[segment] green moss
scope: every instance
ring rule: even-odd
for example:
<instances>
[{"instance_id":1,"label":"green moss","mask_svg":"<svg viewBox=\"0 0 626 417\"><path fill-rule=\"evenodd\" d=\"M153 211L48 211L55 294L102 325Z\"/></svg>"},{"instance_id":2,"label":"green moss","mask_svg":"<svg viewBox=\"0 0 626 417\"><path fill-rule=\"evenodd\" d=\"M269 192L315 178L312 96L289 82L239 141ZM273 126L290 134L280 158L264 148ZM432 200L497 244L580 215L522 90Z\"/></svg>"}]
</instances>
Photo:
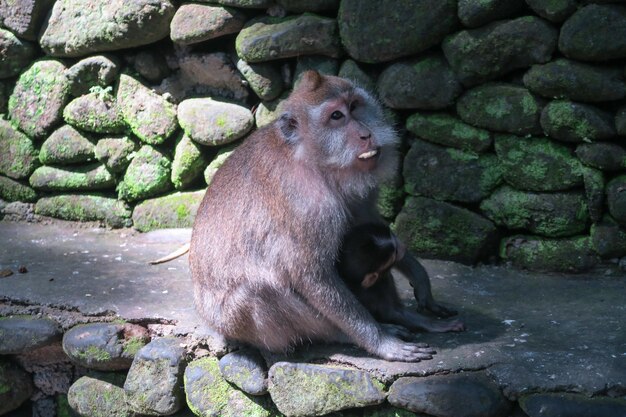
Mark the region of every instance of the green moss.
<instances>
[{"instance_id":1,"label":"green moss","mask_svg":"<svg viewBox=\"0 0 626 417\"><path fill-rule=\"evenodd\" d=\"M146 345L146 342L144 338L135 336L128 339L124 341L123 346L123 354L128 357L134 357L140 349Z\"/></svg>"},{"instance_id":2,"label":"green moss","mask_svg":"<svg viewBox=\"0 0 626 417\"><path fill-rule=\"evenodd\" d=\"M595 129L591 125L572 105L572 103L565 101L560 102L553 102L548 106L547 111L548 118L554 130L562 129L565 128L572 131L572 132L576 137L583 138L594 137Z\"/></svg>"},{"instance_id":3,"label":"green moss","mask_svg":"<svg viewBox=\"0 0 626 417\"><path fill-rule=\"evenodd\" d=\"M176 209L176 213L179 220L183 220L189 216L190 212L189 208L185 205L184 204L180 204Z\"/></svg>"},{"instance_id":4,"label":"green moss","mask_svg":"<svg viewBox=\"0 0 626 417\"><path fill-rule=\"evenodd\" d=\"M93 345L86 348L86 349L75 352L75 355L82 360L88 362L105 362L111 360L111 354L105 350Z\"/></svg>"},{"instance_id":5,"label":"green moss","mask_svg":"<svg viewBox=\"0 0 626 417\"><path fill-rule=\"evenodd\" d=\"M9 384L1 383L0 384L0 395L3 394L5 394L11 392L11 387Z\"/></svg>"}]
</instances>

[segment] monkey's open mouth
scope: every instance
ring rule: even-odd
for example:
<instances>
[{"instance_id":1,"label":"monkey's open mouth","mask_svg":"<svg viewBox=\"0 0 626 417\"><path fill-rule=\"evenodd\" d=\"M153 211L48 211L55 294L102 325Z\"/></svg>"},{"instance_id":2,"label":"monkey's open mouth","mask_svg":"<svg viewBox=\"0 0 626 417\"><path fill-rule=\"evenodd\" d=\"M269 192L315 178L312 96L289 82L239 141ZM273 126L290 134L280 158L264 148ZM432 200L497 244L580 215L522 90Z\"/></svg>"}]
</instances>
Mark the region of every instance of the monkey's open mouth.
<instances>
[{"instance_id":1,"label":"monkey's open mouth","mask_svg":"<svg viewBox=\"0 0 626 417\"><path fill-rule=\"evenodd\" d=\"M358 155L358 159L365 160L372 158L378 155L379 151L379 149L375 149L370 151L362 153L363 154Z\"/></svg>"}]
</instances>

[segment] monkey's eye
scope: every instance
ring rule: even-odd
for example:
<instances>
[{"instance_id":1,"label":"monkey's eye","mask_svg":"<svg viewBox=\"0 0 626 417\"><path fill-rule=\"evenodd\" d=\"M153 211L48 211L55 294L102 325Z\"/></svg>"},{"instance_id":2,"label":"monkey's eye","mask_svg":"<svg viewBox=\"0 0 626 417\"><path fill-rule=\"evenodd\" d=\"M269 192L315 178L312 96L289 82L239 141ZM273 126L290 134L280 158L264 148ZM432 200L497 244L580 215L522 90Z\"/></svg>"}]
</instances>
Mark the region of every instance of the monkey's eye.
<instances>
[{"instance_id":1,"label":"monkey's eye","mask_svg":"<svg viewBox=\"0 0 626 417\"><path fill-rule=\"evenodd\" d=\"M344 114L340 111L334 111L331 115L331 119L334 120L338 120L344 117Z\"/></svg>"}]
</instances>

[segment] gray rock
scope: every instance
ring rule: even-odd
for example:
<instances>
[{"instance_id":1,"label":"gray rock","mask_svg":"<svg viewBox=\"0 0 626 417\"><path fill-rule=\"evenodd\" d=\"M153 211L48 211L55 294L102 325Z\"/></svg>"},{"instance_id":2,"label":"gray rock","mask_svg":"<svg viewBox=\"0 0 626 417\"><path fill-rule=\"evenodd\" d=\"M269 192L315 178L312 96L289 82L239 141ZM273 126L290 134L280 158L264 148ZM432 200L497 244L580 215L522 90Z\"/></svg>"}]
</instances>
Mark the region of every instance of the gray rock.
<instances>
[{"instance_id":1,"label":"gray rock","mask_svg":"<svg viewBox=\"0 0 626 417\"><path fill-rule=\"evenodd\" d=\"M39 152L39 158L42 163L48 165L60 164L60 165L80 163L86 162L94 159L94 153L95 145L92 139L87 137L69 125L63 125L52 133L43 143Z\"/></svg>"},{"instance_id":2,"label":"gray rock","mask_svg":"<svg viewBox=\"0 0 626 417\"><path fill-rule=\"evenodd\" d=\"M180 192L166 195L161 197L145 200L135 206L133 213L133 223L135 228L143 233L151 230L167 228L189 228L193 226L193 222L198 208L204 195L204 190L191 192Z\"/></svg>"},{"instance_id":3,"label":"gray rock","mask_svg":"<svg viewBox=\"0 0 626 417\"><path fill-rule=\"evenodd\" d=\"M8 110L10 118L17 127L31 137L37 138L46 135L51 128L61 120L62 111L69 97L69 82L65 76L66 68L59 60L44 59L35 62L24 72L20 76L14 89L9 99Z\"/></svg>"},{"instance_id":4,"label":"gray rock","mask_svg":"<svg viewBox=\"0 0 626 417\"><path fill-rule=\"evenodd\" d=\"M392 108L399 109L415 108L433 110L445 108L451 106L462 91L462 87L443 56L437 53L425 56L408 61L403 61L392 64L383 71L379 77L377 87L379 95L384 104Z\"/></svg>"},{"instance_id":5,"label":"gray rock","mask_svg":"<svg viewBox=\"0 0 626 417\"><path fill-rule=\"evenodd\" d=\"M74 383L70 388L68 392L68 402L72 409L81 416L132 417L136 415L126 403L124 390L116 385L87 376L83 376Z\"/></svg>"},{"instance_id":6,"label":"gray rock","mask_svg":"<svg viewBox=\"0 0 626 417\"><path fill-rule=\"evenodd\" d=\"M105 166L99 163L93 163L86 165L61 167L45 166L41 166L34 171L29 180L31 186L36 189L46 191L84 191L108 189L114 188L115 184L115 179Z\"/></svg>"},{"instance_id":7,"label":"gray rock","mask_svg":"<svg viewBox=\"0 0 626 417\"><path fill-rule=\"evenodd\" d=\"M73 96L78 97L90 91L91 88L96 86L105 87L113 83L116 79L118 75L119 69L118 65L115 60L107 56L101 55L97 55L86 58L79 61L68 69L66 75L70 84L70 91Z\"/></svg>"},{"instance_id":8,"label":"gray rock","mask_svg":"<svg viewBox=\"0 0 626 417\"><path fill-rule=\"evenodd\" d=\"M65 108L63 112L64 120L69 124L84 131L99 133L123 133L126 129L126 124L116 100L112 95L105 91L99 91L78 97L69 103Z\"/></svg>"},{"instance_id":9,"label":"gray rock","mask_svg":"<svg viewBox=\"0 0 626 417\"><path fill-rule=\"evenodd\" d=\"M41 347L49 345L60 340L62 334L59 325L53 320L45 318L39 318L28 316L10 316L0 318L0 354L4 355L25 353Z\"/></svg>"},{"instance_id":10,"label":"gray rock","mask_svg":"<svg viewBox=\"0 0 626 417\"><path fill-rule=\"evenodd\" d=\"M492 144L492 138L489 131L471 126L458 119L446 113L415 113L407 118L406 125L407 130L419 137L434 143L459 149L466 151L479 153L484 152L490 148Z\"/></svg>"},{"instance_id":11,"label":"gray rock","mask_svg":"<svg viewBox=\"0 0 626 417\"><path fill-rule=\"evenodd\" d=\"M295 81L293 86L295 87L303 73L309 70L314 70L322 74L337 76L339 69L339 61L336 59L323 56L313 55L305 56L298 57L295 71L293 77Z\"/></svg>"},{"instance_id":12,"label":"gray rock","mask_svg":"<svg viewBox=\"0 0 626 417\"><path fill-rule=\"evenodd\" d=\"M184 403L184 394L182 390L183 383L184 351L177 338L161 338L152 341L139 350L136 354L124 384L124 389L127 401L131 409L139 414L155 416L170 415L181 409Z\"/></svg>"},{"instance_id":13,"label":"gray rock","mask_svg":"<svg viewBox=\"0 0 626 417\"><path fill-rule=\"evenodd\" d=\"M131 224L131 210L124 202L113 198L96 195L68 194L54 196L44 197L37 200L35 207L35 214L72 221L99 221L103 223L108 227L114 228L129 227Z\"/></svg>"},{"instance_id":14,"label":"gray rock","mask_svg":"<svg viewBox=\"0 0 626 417\"><path fill-rule=\"evenodd\" d=\"M470 417L474 416L493 417L501 417L508 416L511 405L502 394L496 384L482 374L470 373L423 377L408 377L398 379L390 388L388 400L394 406L404 408L414 412L443 417Z\"/></svg>"},{"instance_id":15,"label":"gray rock","mask_svg":"<svg viewBox=\"0 0 626 417\"><path fill-rule=\"evenodd\" d=\"M336 20L310 14L282 18L266 17L255 19L247 23L239 33L236 40L236 48L238 56L246 62L253 63L300 56L305 55L321 55L339 58L343 53L340 43Z\"/></svg>"},{"instance_id":16,"label":"gray rock","mask_svg":"<svg viewBox=\"0 0 626 417\"><path fill-rule=\"evenodd\" d=\"M236 146L231 145L220 149L214 159L210 163L205 170L204 173L205 182L209 185L213 177L217 171L222 165L225 161L232 153Z\"/></svg>"},{"instance_id":17,"label":"gray rock","mask_svg":"<svg viewBox=\"0 0 626 417\"><path fill-rule=\"evenodd\" d=\"M365 89L371 94L376 91L376 84L372 76L368 75L354 60L348 59L341 64L338 74L338 76L348 79L358 86Z\"/></svg>"},{"instance_id":18,"label":"gray rock","mask_svg":"<svg viewBox=\"0 0 626 417\"><path fill-rule=\"evenodd\" d=\"M34 390L30 375L14 364L5 360L0 359L0 392L0 415L4 415L20 407L26 401L30 398Z\"/></svg>"},{"instance_id":19,"label":"gray rock","mask_svg":"<svg viewBox=\"0 0 626 417\"><path fill-rule=\"evenodd\" d=\"M35 47L29 42L21 40L8 30L0 29L0 45L2 48L0 51L0 78L9 78L17 75L31 62L35 55ZM0 7L6 7L2 1Z\"/></svg>"},{"instance_id":20,"label":"gray rock","mask_svg":"<svg viewBox=\"0 0 626 417\"><path fill-rule=\"evenodd\" d=\"M525 86L535 93L548 98L564 98L576 101L595 102L618 100L626 97L626 86L621 69L614 67L608 67L581 63L567 59L561 58L543 65L535 65L524 75L523 79Z\"/></svg>"},{"instance_id":21,"label":"gray rock","mask_svg":"<svg viewBox=\"0 0 626 417\"><path fill-rule=\"evenodd\" d=\"M622 136L626 136L626 107L622 107L618 109L618 110L615 117L615 125L618 135Z\"/></svg>"},{"instance_id":22,"label":"gray rock","mask_svg":"<svg viewBox=\"0 0 626 417\"><path fill-rule=\"evenodd\" d=\"M276 3L287 11L295 13L310 12L315 12L332 10L336 10L339 6L340 0L276 0Z\"/></svg>"},{"instance_id":23,"label":"gray rock","mask_svg":"<svg viewBox=\"0 0 626 417\"><path fill-rule=\"evenodd\" d=\"M9 202L15 201L28 202L32 202L36 201L37 197L36 191L27 185L4 176L0 176L0 198Z\"/></svg>"},{"instance_id":24,"label":"gray rock","mask_svg":"<svg viewBox=\"0 0 626 417\"><path fill-rule=\"evenodd\" d=\"M498 239L496 227L491 221L469 210L455 206L451 204L421 197L408 197L402 210L396 218L394 225L399 238L421 257L450 260L467 264L475 263L486 255L492 253ZM445 222L434 219L446 219Z\"/></svg>"},{"instance_id":25,"label":"gray rock","mask_svg":"<svg viewBox=\"0 0 626 417\"><path fill-rule=\"evenodd\" d=\"M599 5L591 4L580 9L567 19L561 28L558 45L561 52L569 58L587 61L602 61L626 57L626 7L617 5Z\"/></svg>"},{"instance_id":26,"label":"gray rock","mask_svg":"<svg viewBox=\"0 0 626 417\"><path fill-rule=\"evenodd\" d=\"M164 80L158 88L159 91L170 93L177 103L187 98L207 96L218 97L244 103L249 94L245 84L245 80L232 63L228 55L221 53L193 53L184 56L178 61L179 71Z\"/></svg>"},{"instance_id":27,"label":"gray rock","mask_svg":"<svg viewBox=\"0 0 626 417\"><path fill-rule=\"evenodd\" d=\"M626 230L622 229L610 216L606 216L600 221L592 224L590 234L593 248L602 258L616 258L626 256Z\"/></svg>"},{"instance_id":28,"label":"gray rock","mask_svg":"<svg viewBox=\"0 0 626 417\"><path fill-rule=\"evenodd\" d=\"M247 81L250 87L261 100L272 100L278 97L283 92L283 82L281 72L270 64L249 64L242 60L237 61L237 68Z\"/></svg>"},{"instance_id":29,"label":"gray rock","mask_svg":"<svg viewBox=\"0 0 626 417\"><path fill-rule=\"evenodd\" d=\"M577 10L578 6L578 0L559 0L546 2L545 0L526 0L526 2L534 12L540 16L553 22L561 22L564 20Z\"/></svg>"},{"instance_id":30,"label":"gray rock","mask_svg":"<svg viewBox=\"0 0 626 417\"><path fill-rule=\"evenodd\" d=\"M212 2L223 5L227 6L231 6L240 8L265 9L270 7L274 3L273 0L213 0Z\"/></svg>"},{"instance_id":31,"label":"gray rock","mask_svg":"<svg viewBox=\"0 0 626 417\"><path fill-rule=\"evenodd\" d=\"M524 0L459 0L458 7L458 16L464 26L471 27L476 27L481 26L492 21L512 17L519 13L525 6Z\"/></svg>"},{"instance_id":32,"label":"gray rock","mask_svg":"<svg viewBox=\"0 0 626 417\"><path fill-rule=\"evenodd\" d=\"M626 175L621 175L608 182L606 189L608 207L610 215L621 225L626 226Z\"/></svg>"},{"instance_id":33,"label":"gray rock","mask_svg":"<svg viewBox=\"0 0 626 417\"><path fill-rule=\"evenodd\" d=\"M78 325L72 328L64 334L62 343L64 351L74 363L87 368L105 371L124 370L129 369L135 355L150 339L146 329L138 325L127 323L89 323L91 324Z\"/></svg>"},{"instance_id":34,"label":"gray rock","mask_svg":"<svg viewBox=\"0 0 626 417\"><path fill-rule=\"evenodd\" d=\"M478 202L487 197L498 185L502 180L502 171L495 155L484 155L480 156L454 149L441 147L421 141L414 140L405 158L403 166L404 188L406 192L412 195L424 196L440 200L464 202Z\"/></svg>"},{"instance_id":35,"label":"gray rock","mask_svg":"<svg viewBox=\"0 0 626 417\"><path fill-rule=\"evenodd\" d=\"M604 213L605 187L605 181L604 174L599 170L587 167L582 168L585 193L590 218L593 223L600 221Z\"/></svg>"},{"instance_id":36,"label":"gray rock","mask_svg":"<svg viewBox=\"0 0 626 417\"><path fill-rule=\"evenodd\" d=\"M530 417L585 417L589 416L600 417L610 417L626 415L626 400L617 398L599 397L590 398L587 396L578 394L556 393L539 393L520 398L520 405L523 411Z\"/></svg>"},{"instance_id":37,"label":"gray rock","mask_svg":"<svg viewBox=\"0 0 626 417\"><path fill-rule=\"evenodd\" d=\"M577 146L576 150L576 154L578 157L585 165L605 171L617 171L626 168L626 149L622 146L615 143L598 142L596 143L584 143Z\"/></svg>"},{"instance_id":38,"label":"gray rock","mask_svg":"<svg viewBox=\"0 0 626 417\"><path fill-rule=\"evenodd\" d=\"M586 142L607 139L616 135L613 118L610 114L590 105L566 101L552 101L543 109L540 120L542 126L546 134L552 138L568 142Z\"/></svg>"},{"instance_id":39,"label":"gray rock","mask_svg":"<svg viewBox=\"0 0 626 417\"><path fill-rule=\"evenodd\" d=\"M160 95L154 92L130 76L121 75L116 95L121 112L126 123L134 134L143 142L154 145L161 144L177 130L176 107Z\"/></svg>"},{"instance_id":40,"label":"gray rock","mask_svg":"<svg viewBox=\"0 0 626 417\"><path fill-rule=\"evenodd\" d=\"M498 226L504 226L510 229L525 229L532 233L550 237L559 237L572 236L584 232L589 221L588 208L584 194L578 192L560 193L536 193L519 191L507 186L500 188L480 204L481 212Z\"/></svg>"},{"instance_id":41,"label":"gray rock","mask_svg":"<svg viewBox=\"0 0 626 417\"><path fill-rule=\"evenodd\" d=\"M177 10L171 22L171 26L170 36L173 42L185 45L193 44L216 38L222 36L239 32L243 26L246 19L245 15L236 9L215 6L204 4L184 3Z\"/></svg>"},{"instance_id":42,"label":"gray rock","mask_svg":"<svg viewBox=\"0 0 626 417\"><path fill-rule=\"evenodd\" d=\"M177 141L174 151L174 156L172 164L171 181L175 188L178 190L186 188L202 175L202 173L208 164L200 145L190 139L186 134L182 134Z\"/></svg>"},{"instance_id":43,"label":"gray rock","mask_svg":"<svg viewBox=\"0 0 626 417\"><path fill-rule=\"evenodd\" d=\"M67 57L83 56L94 52L111 51L141 46L155 42L167 36L169 32L169 24L176 9L169 0L137 0L129 3L123 0L113 0L98 5L86 0L60 0L55 3L44 30L39 39L40 44L45 53L52 56Z\"/></svg>"},{"instance_id":44,"label":"gray rock","mask_svg":"<svg viewBox=\"0 0 626 417\"><path fill-rule=\"evenodd\" d=\"M386 62L401 57L416 54L440 43L444 37L456 28L458 21L456 13L457 6L456 1L448 0L429 0L417 2L399 2L392 0L365 2L357 0L343 0L340 5L338 16L339 29L342 43L351 57L357 61L367 63L375 63Z\"/></svg>"},{"instance_id":45,"label":"gray rock","mask_svg":"<svg viewBox=\"0 0 626 417\"><path fill-rule=\"evenodd\" d=\"M519 68L524 68L537 63L544 63L549 61L556 47L558 32L548 22L536 17L528 16L510 20L494 22L478 29L466 30L454 34L446 38L442 45L445 56L460 80L467 85L477 84L497 77Z\"/></svg>"},{"instance_id":46,"label":"gray rock","mask_svg":"<svg viewBox=\"0 0 626 417\"><path fill-rule=\"evenodd\" d=\"M504 178L510 185L521 190L534 191L553 191L566 190L583 184L581 164L573 154L571 149L548 139L535 137L525 138L509 135L495 135L495 149L504 170Z\"/></svg>"},{"instance_id":47,"label":"gray rock","mask_svg":"<svg viewBox=\"0 0 626 417\"><path fill-rule=\"evenodd\" d=\"M107 167L107 169L114 173L119 173L124 171L130 163L134 155L134 153L139 147L136 143L127 136L121 136L117 137L108 137L99 139L95 147L95 157Z\"/></svg>"},{"instance_id":48,"label":"gray rock","mask_svg":"<svg viewBox=\"0 0 626 417\"><path fill-rule=\"evenodd\" d=\"M458 115L466 122L472 125L496 131L505 132L521 135L541 133L540 118L544 103L533 95L525 88L510 84L498 83L490 83L473 88L462 95L457 102L456 107Z\"/></svg>"},{"instance_id":49,"label":"gray rock","mask_svg":"<svg viewBox=\"0 0 626 417\"><path fill-rule=\"evenodd\" d=\"M254 118L251 112L245 107L229 103L215 101L209 98L187 99L178 105L178 118L181 126L187 135L194 141L204 145L215 146L231 143L247 134L252 128L254 124Z\"/></svg>"},{"instance_id":50,"label":"gray rock","mask_svg":"<svg viewBox=\"0 0 626 417\"><path fill-rule=\"evenodd\" d=\"M0 156L0 173L14 179L22 179L27 177L36 169L39 164L38 153L31 139L16 129L7 121L0 119L0 148L3 152Z\"/></svg>"},{"instance_id":51,"label":"gray rock","mask_svg":"<svg viewBox=\"0 0 626 417\"><path fill-rule=\"evenodd\" d=\"M274 414L271 409L266 398L249 396L231 386L220 374L217 358L205 357L192 362L186 367L184 375L184 383L188 407L197 415L204 416L236 417L243 416L268 417Z\"/></svg>"},{"instance_id":52,"label":"gray rock","mask_svg":"<svg viewBox=\"0 0 626 417\"><path fill-rule=\"evenodd\" d=\"M501 244L500 253L501 258L512 263L516 267L537 271L572 272L582 272L590 269L597 264L599 260L592 247L591 240L588 236L582 236L556 239L517 235L504 239Z\"/></svg>"},{"instance_id":53,"label":"gray rock","mask_svg":"<svg viewBox=\"0 0 626 417\"><path fill-rule=\"evenodd\" d=\"M162 52L157 52L149 50L142 50L135 55L133 59L133 68L144 78L150 82L155 83L159 83L166 77L170 75L171 71L164 56L163 56Z\"/></svg>"},{"instance_id":54,"label":"gray rock","mask_svg":"<svg viewBox=\"0 0 626 417\"><path fill-rule=\"evenodd\" d=\"M21 38L33 41L37 41L37 36L48 12L54 3L54 0L40 0L36 1L30 0L13 0L11 1L4 1L0 2L0 20L5 27Z\"/></svg>"},{"instance_id":55,"label":"gray rock","mask_svg":"<svg viewBox=\"0 0 626 417\"><path fill-rule=\"evenodd\" d=\"M219 368L224 379L248 394L253 395L262 395L267 394L268 388L267 371L265 361L258 351L250 349L242 349L235 352L230 353L221 358L219 362Z\"/></svg>"},{"instance_id":56,"label":"gray rock","mask_svg":"<svg viewBox=\"0 0 626 417\"><path fill-rule=\"evenodd\" d=\"M35 221L34 212L34 204L29 203L17 202L13 202L9 203L3 202L4 208L2 209L2 213L5 217L5 219L10 219L18 221Z\"/></svg>"},{"instance_id":57,"label":"gray rock","mask_svg":"<svg viewBox=\"0 0 626 417\"><path fill-rule=\"evenodd\" d=\"M378 212L383 218L387 219L391 222L397 215L401 209L404 202L405 194L403 188L403 180L399 167L392 176L379 182L378 196L376 201L376 205Z\"/></svg>"},{"instance_id":58,"label":"gray rock","mask_svg":"<svg viewBox=\"0 0 626 417\"><path fill-rule=\"evenodd\" d=\"M269 391L272 399L281 413L290 416L300 416L321 415L350 408L381 404L384 400L383 385L366 372L337 366L332 367L320 365L299 363L278 362L269 369Z\"/></svg>"},{"instance_id":59,"label":"gray rock","mask_svg":"<svg viewBox=\"0 0 626 417\"><path fill-rule=\"evenodd\" d=\"M258 107L255 113L255 119L256 127L259 128L269 124L275 121L280 115L283 110L281 105L284 101L287 95L288 94L284 94L279 98L271 101L265 102L261 102Z\"/></svg>"},{"instance_id":60,"label":"gray rock","mask_svg":"<svg viewBox=\"0 0 626 417\"><path fill-rule=\"evenodd\" d=\"M172 188L170 180L171 174L171 161L163 152L149 145L143 145L137 152L129 165L121 182L118 187L118 192L119 198L128 201L135 201L145 199L166 192Z\"/></svg>"},{"instance_id":61,"label":"gray rock","mask_svg":"<svg viewBox=\"0 0 626 417\"><path fill-rule=\"evenodd\" d=\"M57 408L55 400L53 397L44 397L32 401L32 407L33 417L57 417Z\"/></svg>"}]
</instances>

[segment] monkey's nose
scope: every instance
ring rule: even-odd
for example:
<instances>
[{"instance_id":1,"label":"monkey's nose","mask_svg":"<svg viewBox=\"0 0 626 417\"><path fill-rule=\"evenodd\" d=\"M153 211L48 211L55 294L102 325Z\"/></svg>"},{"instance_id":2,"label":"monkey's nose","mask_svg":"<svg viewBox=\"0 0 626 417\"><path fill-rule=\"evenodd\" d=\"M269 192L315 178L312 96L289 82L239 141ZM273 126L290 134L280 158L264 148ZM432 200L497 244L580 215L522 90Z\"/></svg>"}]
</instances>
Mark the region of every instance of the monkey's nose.
<instances>
[{"instance_id":1,"label":"monkey's nose","mask_svg":"<svg viewBox=\"0 0 626 417\"><path fill-rule=\"evenodd\" d=\"M371 138L371 132L367 131L368 132L361 132L360 135L360 139L365 140L367 140Z\"/></svg>"}]
</instances>

